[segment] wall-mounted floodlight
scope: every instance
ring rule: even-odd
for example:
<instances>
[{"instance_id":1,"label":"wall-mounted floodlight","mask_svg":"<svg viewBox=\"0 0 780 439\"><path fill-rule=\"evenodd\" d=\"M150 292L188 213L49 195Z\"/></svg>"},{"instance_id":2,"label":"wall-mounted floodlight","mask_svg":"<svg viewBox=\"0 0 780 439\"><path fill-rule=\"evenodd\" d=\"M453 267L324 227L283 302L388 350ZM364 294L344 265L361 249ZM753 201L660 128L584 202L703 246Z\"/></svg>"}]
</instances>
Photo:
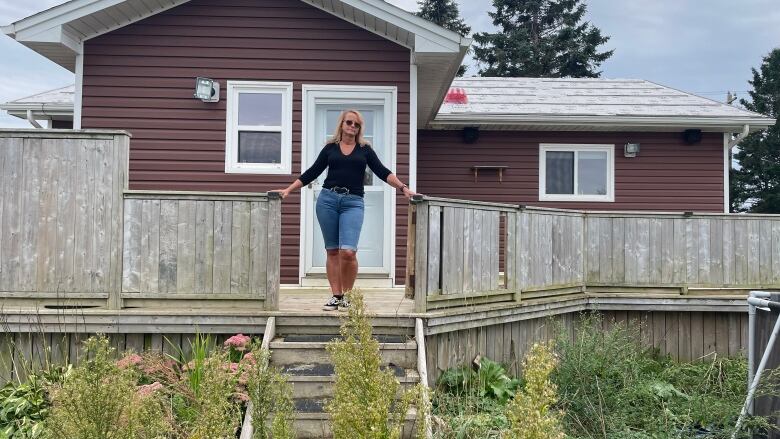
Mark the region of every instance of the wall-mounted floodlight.
<instances>
[{"instance_id":1,"label":"wall-mounted floodlight","mask_svg":"<svg viewBox=\"0 0 780 439\"><path fill-rule=\"evenodd\" d=\"M624 157L631 158L631 157L635 157L638 155L640 148L640 144L638 143L627 143L624 147Z\"/></svg>"},{"instance_id":2,"label":"wall-mounted floodlight","mask_svg":"<svg viewBox=\"0 0 780 439\"><path fill-rule=\"evenodd\" d=\"M219 102L219 83L209 78L201 77L196 77L196 87L194 97L200 99L204 102Z\"/></svg>"}]
</instances>

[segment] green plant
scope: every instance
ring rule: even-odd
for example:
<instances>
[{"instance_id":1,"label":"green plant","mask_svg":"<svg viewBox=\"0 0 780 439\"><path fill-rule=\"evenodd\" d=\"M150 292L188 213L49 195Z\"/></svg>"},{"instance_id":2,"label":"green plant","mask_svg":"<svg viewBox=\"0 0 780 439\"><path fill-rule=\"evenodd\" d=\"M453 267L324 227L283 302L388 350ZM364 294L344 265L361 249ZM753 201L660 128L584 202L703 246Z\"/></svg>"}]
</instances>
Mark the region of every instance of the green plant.
<instances>
[{"instance_id":1,"label":"green plant","mask_svg":"<svg viewBox=\"0 0 780 439\"><path fill-rule=\"evenodd\" d=\"M511 425L510 429L503 434L503 438L532 439L562 439L566 436L563 432L559 413L555 411L553 407L557 399L555 386L550 380L550 376L557 364L557 359L549 346L542 344L534 344L530 351L526 356L523 363L523 368L525 383L524 387L518 391L513 399L507 404L507 417Z\"/></svg>"},{"instance_id":2,"label":"green plant","mask_svg":"<svg viewBox=\"0 0 780 439\"><path fill-rule=\"evenodd\" d=\"M241 369L232 367L226 352L216 351L206 358L202 365L198 386L198 393L190 404L196 414L195 418L190 418L184 428L189 439L214 439L233 438L240 424L240 404L234 397Z\"/></svg>"},{"instance_id":3,"label":"green plant","mask_svg":"<svg viewBox=\"0 0 780 439\"><path fill-rule=\"evenodd\" d=\"M244 357L247 368L247 389L253 408L252 416L253 438L260 439L290 439L296 436L293 428L294 412L292 393L292 387L285 375L281 374L279 370L269 365L270 353L267 349L262 349L256 342L252 347L248 360ZM273 412L273 418L269 429L268 420Z\"/></svg>"},{"instance_id":4,"label":"green plant","mask_svg":"<svg viewBox=\"0 0 780 439\"><path fill-rule=\"evenodd\" d=\"M62 382L69 374L72 369L71 366L63 367L50 366L48 370L42 371L29 375L24 383L8 382L0 391L0 439L30 439L42 437L44 430L43 422L48 415L50 408L50 403L47 388L52 385Z\"/></svg>"},{"instance_id":5,"label":"green plant","mask_svg":"<svg viewBox=\"0 0 780 439\"><path fill-rule=\"evenodd\" d=\"M84 344L85 356L88 360L74 369L61 385L51 386L52 407L50 415L45 421L45 437L55 438L104 439L136 439L168 437L172 431L169 415L156 391L160 387L153 385L139 389L135 386L139 376L131 369L120 369L111 358L112 350L108 337L90 337Z\"/></svg>"},{"instance_id":6,"label":"green plant","mask_svg":"<svg viewBox=\"0 0 780 439\"><path fill-rule=\"evenodd\" d=\"M331 415L334 439L360 438L365 439L389 439L400 438L408 409L416 397L415 390L402 393L401 397L397 398L400 384L391 371L381 369L381 359L378 341L373 337L371 321L366 309L362 293L358 290L352 290L346 294L351 304L348 314L341 327L342 340L335 340L328 344L327 349L332 357L336 375L333 399L327 404L326 409Z\"/></svg>"},{"instance_id":7,"label":"green plant","mask_svg":"<svg viewBox=\"0 0 780 439\"><path fill-rule=\"evenodd\" d=\"M514 393L520 384L520 380L509 377L504 366L485 357L480 357L475 361L476 369L466 366L449 369L442 374L438 381L437 386L453 393L473 393L477 396L492 398L504 404Z\"/></svg>"},{"instance_id":8,"label":"green plant","mask_svg":"<svg viewBox=\"0 0 780 439\"><path fill-rule=\"evenodd\" d=\"M201 383L203 379L205 364L210 352L215 351L215 342L209 334L204 335L198 332L193 339L189 341L190 347L190 355L186 355L178 344L172 342L166 338L166 342L174 349L176 355L165 354L166 356L177 363L183 369L187 371L186 377L190 387L196 398L200 396L201 387Z\"/></svg>"},{"instance_id":9,"label":"green plant","mask_svg":"<svg viewBox=\"0 0 780 439\"><path fill-rule=\"evenodd\" d=\"M604 332L599 315L583 315L574 336L562 333L557 339L556 348L560 361L552 380L558 385L559 405L565 412L564 421L566 432L572 436L586 438L607 437L658 438L729 437L745 397L747 370L745 360L721 358L715 355L693 363L679 363L637 344L637 327L629 328L619 324ZM749 419L745 430L768 428L766 418L754 417Z\"/></svg>"}]
</instances>

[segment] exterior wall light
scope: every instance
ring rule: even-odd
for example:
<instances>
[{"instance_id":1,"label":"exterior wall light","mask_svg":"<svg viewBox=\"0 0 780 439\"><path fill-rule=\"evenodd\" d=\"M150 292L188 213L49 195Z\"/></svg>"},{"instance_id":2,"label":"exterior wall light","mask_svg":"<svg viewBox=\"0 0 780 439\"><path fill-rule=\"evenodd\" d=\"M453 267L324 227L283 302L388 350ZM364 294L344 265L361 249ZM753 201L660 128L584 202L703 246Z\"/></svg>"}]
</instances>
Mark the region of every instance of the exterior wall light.
<instances>
[{"instance_id":1,"label":"exterior wall light","mask_svg":"<svg viewBox=\"0 0 780 439\"><path fill-rule=\"evenodd\" d=\"M624 147L624 157L630 158L635 157L638 155L640 148L640 144L638 143L627 143Z\"/></svg>"},{"instance_id":2,"label":"exterior wall light","mask_svg":"<svg viewBox=\"0 0 780 439\"><path fill-rule=\"evenodd\" d=\"M206 102L219 102L219 83L209 78L201 77L197 77L194 97Z\"/></svg>"}]
</instances>

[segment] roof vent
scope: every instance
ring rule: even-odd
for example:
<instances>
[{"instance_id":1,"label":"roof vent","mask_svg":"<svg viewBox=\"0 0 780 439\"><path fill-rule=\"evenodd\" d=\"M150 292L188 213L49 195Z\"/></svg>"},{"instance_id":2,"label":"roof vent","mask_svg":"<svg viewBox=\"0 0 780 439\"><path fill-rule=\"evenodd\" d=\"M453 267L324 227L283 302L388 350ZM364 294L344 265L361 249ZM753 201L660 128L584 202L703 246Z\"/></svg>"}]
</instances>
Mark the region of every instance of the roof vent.
<instances>
[{"instance_id":1,"label":"roof vent","mask_svg":"<svg viewBox=\"0 0 780 439\"><path fill-rule=\"evenodd\" d=\"M444 102L452 104L467 104L468 100L467 95L465 89L461 88L450 88L445 97Z\"/></svg>"}]
</instances>

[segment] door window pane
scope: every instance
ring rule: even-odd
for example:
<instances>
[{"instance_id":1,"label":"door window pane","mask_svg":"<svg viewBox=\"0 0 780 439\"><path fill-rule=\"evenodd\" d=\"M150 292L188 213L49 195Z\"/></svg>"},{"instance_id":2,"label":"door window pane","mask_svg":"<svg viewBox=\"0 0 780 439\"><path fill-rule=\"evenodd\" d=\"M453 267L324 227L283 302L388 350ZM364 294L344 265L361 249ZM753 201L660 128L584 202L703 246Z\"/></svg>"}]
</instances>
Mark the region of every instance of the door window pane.
<instances>
[{"instance_id":1,"label":"door window pane","mask_svg":"<svg viewBox=\"0 0 780 439\"><path fill-rule=\"evenodd\" d=\"M546 194L574 194L574 152L547 151L546 155Z\"/></svg>"},{"instance_id":2,"label":"door window pane","mask_svg":"<svg viewBox=\"0 0 780 439\"><path fill-rule=\"evenodd\" d=\"M280 126L282 123L282 93L239 93L238 124L244 126Z\"/></svg>"},{"instance_id":3,"label":"door window pane","mask_svg":"<svg viewBox=\"0 0 780 439\"><path fill-rule=\"evenodd\" d=\"M578 153L578 194L587 195L607 195L607 166L608 154L605 152L583 151Z\"/></svg>"},{"instance_id":4,"label":"door window pane","mask_svg":"<svg viewBox=\"0 0 780 439\"><path fill-rule=\"evenodd\" d=\"M239 131L238 163L281 163L281 133L277 132L263 132Z\"/></svg>"}]
</instances>

